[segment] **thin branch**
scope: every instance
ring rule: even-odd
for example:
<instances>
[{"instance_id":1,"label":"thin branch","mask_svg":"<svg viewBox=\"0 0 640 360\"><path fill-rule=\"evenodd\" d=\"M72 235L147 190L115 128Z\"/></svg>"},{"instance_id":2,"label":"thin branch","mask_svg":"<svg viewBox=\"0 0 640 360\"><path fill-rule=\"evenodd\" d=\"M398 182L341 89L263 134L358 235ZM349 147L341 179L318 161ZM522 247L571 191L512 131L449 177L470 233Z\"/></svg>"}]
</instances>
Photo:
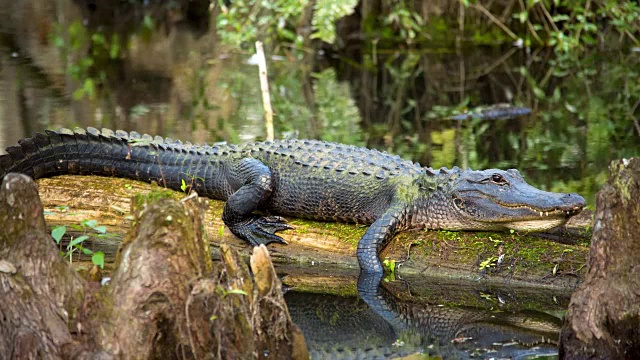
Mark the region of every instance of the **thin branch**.
<instances>
[{"instance_id":1,"label":"thin branch","mask_svg":"<svg viewBox=\"0 0 640 360\"><path fill-rule=\"evenodd\" d=\"M503 23L480 4L478 3L474 3L476 4L469 4L469 6L471 6L475 8L481 12L486 16L498 26L506 33L515 40L517 40L520 38L514 33Z\"/></svg>"},{"instance_id":2,"label":"thin branch","mask_svg":"<svg viewBox=\"0 0 640 360\"><path fill-rule=\"evenodd\" d=\"M261 41L255 42L257 57L258 57L259 73L262 94L264 113L265 111L265 123L267 134L267 141L274 141L273 111L271 105L267 73L266 61L264 53L263 45Z\"/></svg>"},{"instance_id":3,"label":"thin branch","mask_svg":"<svg viewBox=\"0 0 640 360\"><path fill-rule=\"evenodd\" d=\"M542 9L543 13L548 20L551 26L553 27L554 31L558 32L559 30L552 18L552 17L542 2L539 2L540 8Z\"/></svg>"}]
</instances>

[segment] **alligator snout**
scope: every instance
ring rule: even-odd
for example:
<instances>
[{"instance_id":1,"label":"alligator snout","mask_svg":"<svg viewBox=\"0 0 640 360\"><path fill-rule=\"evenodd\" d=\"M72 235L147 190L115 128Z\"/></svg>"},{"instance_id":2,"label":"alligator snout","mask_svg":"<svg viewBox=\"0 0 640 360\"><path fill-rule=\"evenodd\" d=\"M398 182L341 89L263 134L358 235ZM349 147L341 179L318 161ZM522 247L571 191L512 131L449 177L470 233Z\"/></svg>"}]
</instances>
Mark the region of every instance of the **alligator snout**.
<instances>
[{"instance_id":1,"label":"alligator snout","mask_svg":"<svg viewBox=\"0 0 640 360\"><path fill-rule=\"evenodd\" d=\"M561 200L563 203L563 208L570 210L582 210L586 205L585 199L581 196L575 193L569 193L562 195Z\"/></svg>"}]
</instances>

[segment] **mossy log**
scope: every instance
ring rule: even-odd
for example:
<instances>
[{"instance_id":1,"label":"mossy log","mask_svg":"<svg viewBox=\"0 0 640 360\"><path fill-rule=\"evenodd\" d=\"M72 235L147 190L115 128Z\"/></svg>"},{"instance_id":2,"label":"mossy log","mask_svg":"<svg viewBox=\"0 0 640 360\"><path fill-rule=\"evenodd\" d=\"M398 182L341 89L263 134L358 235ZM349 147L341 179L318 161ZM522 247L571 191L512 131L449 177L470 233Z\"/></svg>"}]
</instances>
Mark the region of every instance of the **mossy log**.
<instances>
[{"instance_id":1,"label":"mossy log","mask_svg":"<svg viewBox=\"0 0 640 360\"><path fill-rule=\"evenodd\" d=\"M572 296L566 321L561 334L560 359L627 359L636 358L640 352L640 273L640 242L638 238L640 231L640 158L631 158L612 162L610 169L611 174L609 180L598 193L594 228L590 251L589 268L584 281Z\"/></svg>"},{"instance_id":2,"label":"mossy log","mask_svg":"<svg viewBox=\"0 0 640 360\"><path fill-rule=\"evenodd\" d=\"M582 277L588 251L587 242L591 221L590 213L586 210L558 232L543 234L432 231L416 231L399 234L383 255L396 262L404 261L399 271L405 275L427 275L469 279L564 287L576 287ZM130 210L132 203L147 198L163 197L184 198L186 194L131 180L90 176L59 176L38 181L48 223L52 226L58 225L79 224L82 220L93 219L106 226L111 233L122 234L131 226ZM287 242L287 246L273 245L269 247L274 262L304 264L332 271L337 267L358 270L358 264L355 254L357 243L366 230L366 226L288 218L295 229L280 233ZM204 222L215 257L220 258L219 244L225 241L247 258L251 253L251 247L231 234L221 221L223 202L211 200ZM93 245L97 249L112 255L118 244L116 239L102 241Z\"/></svg>"},{"instance_id":3,"label":"mossy log","mask_svg":"<svg viewBox=\"0 0 640 360\"><path fill-rule=\"evenodd\" d=\"M292 322L283 299L280 284L265 246L256 248L251 258L252 275L234 250L222 243L223 261L214 268L204 230L202 214L208 203L203 199L193 198L181 202L171 199L157 199L136 207L133 217L134 225L119 248L110 285L102 287L96 282L84 282L60 255L45 226L42 205L38 197L37 188L31 179L23 175L9 174L4 179L0 193L0 226L5 230L0 236L0 353L11 358L87 358L187 359L194 358L258 358L307 359L308 355L302 333Z\"/></svg>"}]
</instances>

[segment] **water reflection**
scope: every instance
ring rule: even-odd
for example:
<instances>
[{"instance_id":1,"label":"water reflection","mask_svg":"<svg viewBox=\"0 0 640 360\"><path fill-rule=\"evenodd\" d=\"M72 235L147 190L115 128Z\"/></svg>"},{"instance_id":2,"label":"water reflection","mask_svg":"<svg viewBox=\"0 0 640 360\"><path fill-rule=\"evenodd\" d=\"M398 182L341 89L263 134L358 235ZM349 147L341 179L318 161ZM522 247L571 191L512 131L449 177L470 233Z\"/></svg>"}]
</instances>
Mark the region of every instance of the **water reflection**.
<instances>
[{"instance_id":1,"label":"water reflection","mask_svg":"<svg viewBox=\"0 0 640 360\"><path fill-rule=\"evenodd\" d=\"M483 358L487 357L521 359L533 356L557 354L557 340L562 321L557 317L543 312L518 309L502 311L480 307L431 303L423 299L400 297L387 287L378 283L381 277L361 274L358 280L357 286L359 297L289 291L285 296L293 321L301 327L313 358L320 359L382 359L399 357L419 353L451 359Z\"/></svg>"}]
</instances>

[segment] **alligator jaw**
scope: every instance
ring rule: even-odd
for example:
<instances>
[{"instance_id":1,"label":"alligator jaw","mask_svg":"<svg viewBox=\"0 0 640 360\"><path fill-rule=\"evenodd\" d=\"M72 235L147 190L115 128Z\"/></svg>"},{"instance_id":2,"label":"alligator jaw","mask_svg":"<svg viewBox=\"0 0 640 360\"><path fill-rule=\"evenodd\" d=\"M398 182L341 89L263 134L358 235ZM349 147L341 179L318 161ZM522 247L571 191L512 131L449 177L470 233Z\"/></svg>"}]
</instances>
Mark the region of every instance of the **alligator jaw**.
<instances>
[{"instance_id":1,"label":"alligator jaw","mask_svg":"<svg viewBox=\"0 0 640 360\"><path fill-rule=\"evenodd\" d=\"M584 207L584 203L579 202L576 204L571 204L553 209L537 209L526 206L517 207L517 209L524 210L528 213L525 215L521 215L520 219L506 221L501 224L509 229L520 231L542 231L551 229L565 224L569 218L581 212ZM508 209L512 207L501 205Z\"/></svg>"},{"instance_id":2,"label":"alligator jaw","mask_svg":"<svg viewBox=\"0 0 640 360\"><path fill-rule=\"evenodd\" d=\"M527 206L515 206L504 205L496 202L497 205L503 207L505 214L512 213L506 217L501 221L497 221L503 226L508 229L512 229L518 231L543 231L555 228L564 224L572 217L581 212L585 205L580 198L575 204L569 204L560 207L548 209L534 208Z\"/></svg>"},{"instance_id":3,"label":"alligator jaw","mask_svg":"<svg viewBox=\"0 0 640 360\"><path fill-rule=\"evenodd\" d=\"M550 219L541 219L529 220L515 221L504 223L504 226L509 229L512 229L518 231L542 231L551 229L562 225L567 222L568 218L554 218Z\"/></svg>"}]
</instances>

